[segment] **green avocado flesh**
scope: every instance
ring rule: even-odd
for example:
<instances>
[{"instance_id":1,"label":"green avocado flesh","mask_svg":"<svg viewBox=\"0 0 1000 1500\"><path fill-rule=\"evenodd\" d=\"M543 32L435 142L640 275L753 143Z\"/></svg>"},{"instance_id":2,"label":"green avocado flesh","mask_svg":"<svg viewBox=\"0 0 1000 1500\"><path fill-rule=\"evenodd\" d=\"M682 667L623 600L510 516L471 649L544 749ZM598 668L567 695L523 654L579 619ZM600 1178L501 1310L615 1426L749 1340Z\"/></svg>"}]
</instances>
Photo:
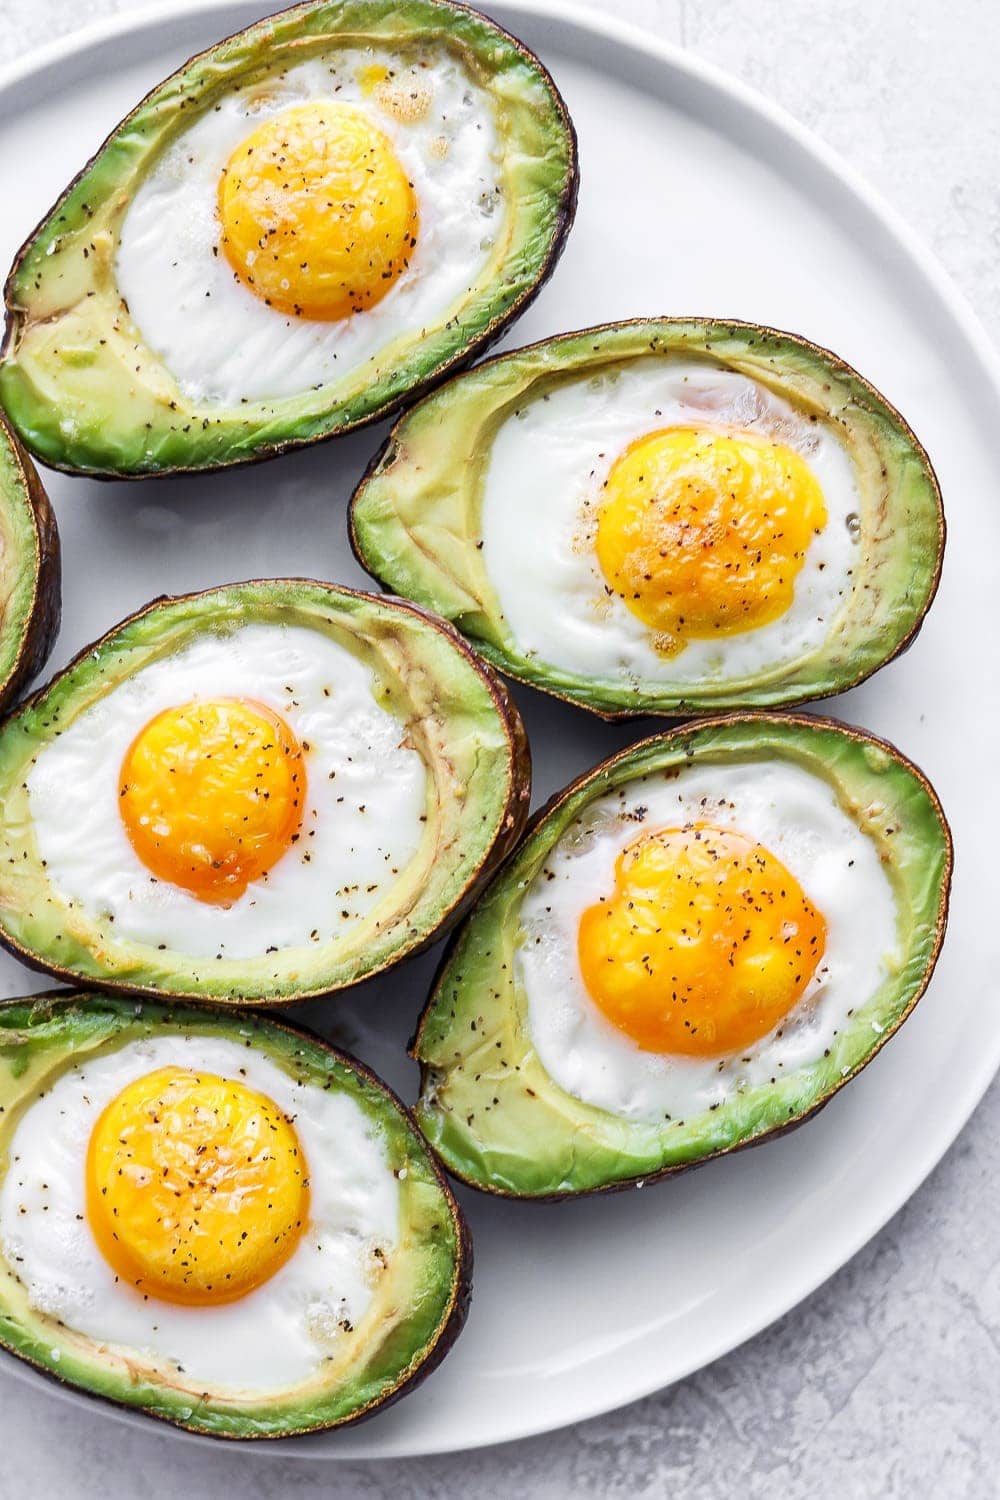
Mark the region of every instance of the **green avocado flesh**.
<instances>
[{"instance_id":1,"label":"green avocado flesh","mask_svg":"<svg viewBox=\"0 0 1000 1500\"><path fill-rule=\"evenodd\" d=\"M54 515L33 466L0 415L0 706L6 706L45 663L58 631L61 603L59 543Z\"/></svg>"},{"instance_id":2,"label":"green avocado flesh","mask_svg":"<svg viewBox=\"0 0 1000 1500\"><path fill-rule=\"evenodd\" d=\"M523 726L500 685L453 632L410 606L307 580L267 580L154 603L97 642L7 720L0 730L0 938L26 963L58 976L131 992L239 1002L291 1002L348 986L424 946L468 904L475 883L509 848L522 829L531 785ZM386 879L374 905L349 928L336 932L342 892L329 890L329 930L300 945L281 947L247 957L193 956L156 940L134 941L115 926L115 912L87 903L87 890L61 890L40 850L28 779L37 759L85 712L114 702L116 687L207 638L223 643L246 626L302 627L352 654L367 671L373 706L399 720L400 743L417 752L425 765L427 792L415 853ZM89 797L95 784L93 768L81 777L80 798ZM288 849L281 860L306 859L310 847ZM318 746L304 746L307 783ZM329 692L341 691L333 675Z\"/></svg>"},{"instance_id":3,"label":"green avocado flesh","mask_svg":"<svg viewBox=\"0 0 1000 1500\"><path fill-rule=\"evenodd\" d=\"M421 1021L412 1049L423 1070L417 1121L450 1172L474 1186L502 1195L540 1198L588 1192L648 1180L766 1138L806 1119L862 1068L907 1016L928 983L943 936L951 866L951 839L937 799L921 775L889 746L830 720L742 714L689 726L641 743L599 766L555 799L484 894L457 935ZM694 764L726 766L777 761L803 768L832 787L840 807L875 844L896 904L899 964L892 965L876 993L862 994L826 1054L762 1085L742 1085L721 1104L669 1123L626 1118L586 1104L557 1085L543 1066L531 1040L517 954L524 937L520 913L524 897L554 849L595 799L638 778L675 773Z\"/></svg>"},{"instance_id":4,"label":"green avocado flesh","mask_svg":"<svg viewBox=\"0 0 1000 1500\"><path fill-rule=\"evenodd\" d=\"M837 357L793 336L747 324L669 319L615 324L561 336L498 357L449 382L402 417L355 495L352 506L352 540L361 565L392 592L409 597L453 622L489 661L509 675L610 718L640 714L674 715L731 708L784 706L840 692L862 681L910 643L933 597L939 576L944 529L939 489L926 456L897 411ZM818 648L749 673L670 681L668 659L657 676L584 674L548 661L516 639L487 570L482 533L483 502L494 443L502 428L525 410L571 384L627 374L630 364L653 356L664 361L664 373L678 360L744 376L771 391L836 440L851 460L859 500L857 550L851 589ZM537 600L538 613L557 607L555 598Z\"/></svg>"},{"instance_id":5,"label":"green avocado flesh","mask_svg":"<svg viewBox=\"0 0 1000 1500\"><path fill-rule=\"evenodd\" d=\"M271 1391L205 1390L166 1356L91 1337L32 1305L26 1285L31 1267L16 1268L0 1249L0 1346L66 1384L204 1434L232 1438L276 1437L355 1422L404 1392L439 1362L462 1326L468 1296L469 1248L459 1210L406 1110L382 1084L353 1061L306 1033L255 1017L99 997L51 995L5 1003L0 1009L0 1183L12 1169L11 1141L21 1120L64 1073L122 1049L170 1035L194 1039L223 1038L263 1055L295 1083L345 1096L359 1107L399 1184L399 1232L365 1316L337 1345L338 1352L297 1385ZM264 1286L241 1303L249 1320ZM80 1141L80 1174L88 1141ZM322 1163L312 1161L310 1172L322 1172Z\"/></svg>"},{"instance_id":6,"label":"green avocado flesh","mask_svg":"<svg viewBox=\"0 0 1000 1500\"><path fill-rule=\"evenodd\" d=\"M193 59L146 97L118 127L20 250L6 286L8 324L0 375L0 400L28 447L50 466L111 477L218 467L251 460L339 433L392 411L402 399L484 348L525 307L554 265L571 221L576 193L575 139L564 106L550 78L535 56L481 15L444 0L345 0L301 5L260 22ZM395 326L381 347L333 380L294 394L221 405L186 393L133 322L116 281L116 263L122 224L137 191L166 151L229 93L267 89L267 79L311 59L335 58L339 49L389 48L418 66L439 59L453 60L492 101L500 147L496 181L505 216L490 251L464 292L419 327Z\"/></svg>"}]
</instances>

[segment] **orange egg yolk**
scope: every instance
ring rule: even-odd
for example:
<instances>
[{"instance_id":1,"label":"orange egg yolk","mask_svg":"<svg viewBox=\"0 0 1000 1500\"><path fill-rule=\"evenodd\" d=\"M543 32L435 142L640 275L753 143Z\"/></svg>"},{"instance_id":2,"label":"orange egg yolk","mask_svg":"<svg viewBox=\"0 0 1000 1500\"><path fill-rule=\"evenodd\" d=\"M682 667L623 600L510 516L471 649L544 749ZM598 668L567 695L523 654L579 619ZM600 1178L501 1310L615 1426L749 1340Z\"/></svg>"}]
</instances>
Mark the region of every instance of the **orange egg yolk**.
<instances>
[{"instance_id":1,"label":"orange egg yolk","mask_svg":"<svg viewBox=\"0 0 1000 1500\"><path fill-rule=\"evenodd\" d=\"M233 152L220 179L218 207L222 250L239 279L260 298L284 314L334 321L372 307L385 296L408 263L417 238L418 214L413 188L389 138L359 108L337 103L311 102L291 108L262 122Z\"/></svg>"},{"instance_id":2,"label":"orange egg yolk","mask_svg":"<svg viewBox=\"0 0 1000 1500\"><path fill-rule=\"evenodd\" d=\"M156 878L179 886L206 903L229 904L243 894L249 883L263 877L296 840L302 820L306 781L301 744L283 719L263 704L239 698L191 702L159 713L140 731L125 755L120 772L119 809L132 845L144 865Z\"/></svg>"},{"instance_id":3,"label":"orange egg yolk","mask_svg":"<svg viewBox=\"0 0 1000 1500\"><path fill-rule=\"evenodd\" d=\"M584 912L578 931L579 961L588 993L605 1016L645 1051L708 1057L738 1051L772 1031L800 1000L824 954L827 924L789 871L770 851L736 831L698 823L644 835L627 846L616 861L614 893Z\"/></svg>"},{"instance_id":4,"label":"orange egg yolk","mask_svg":"<svg viewBox=\"0 0 1000 1500\"><path fill-rule=\"evenodd\" d=\"M656 635L656 647L668 656L675 654L690 640L749 631L780 617L792 603L795 582L812 539L826 526L827 514L821 486L805 460L791 448L742 433L730 434L691 428L657 431L636 441L618 457L608 476L597 522L596 553L607 584Z\"/></svg>"},{"instance_id":5,"label":"orange egg yolk","mask_svg":"<svg viewBox=\"0 0 1000 1500\"><path fill-rule=\"evenodd\" d=\"M293 1253L308 1218L309 1192L306 1163L294 1127L273 1101L235 1080L169 1066L134 1080L108 1104L92 1130L86 1159L86 1212L97 1243L116 1275L146 1295L175 1303L202 1305L234 1301L269 1279Z\"/></svg>"}]
</instances>

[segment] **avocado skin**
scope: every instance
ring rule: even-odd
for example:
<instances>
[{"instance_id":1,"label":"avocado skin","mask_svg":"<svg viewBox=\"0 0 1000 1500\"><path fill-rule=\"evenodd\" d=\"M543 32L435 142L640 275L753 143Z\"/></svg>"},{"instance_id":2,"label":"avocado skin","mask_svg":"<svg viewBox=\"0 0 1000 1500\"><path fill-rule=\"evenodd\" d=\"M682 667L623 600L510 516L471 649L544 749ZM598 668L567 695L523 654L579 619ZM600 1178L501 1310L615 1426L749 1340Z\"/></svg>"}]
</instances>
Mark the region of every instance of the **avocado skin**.
<instances>
[{"instance_id":1,"label":"avocado skin","mask_svg":"<svg viewBox=\"0 0 1000 1500\"><path fill-rule=\"evenodd\" d=\"M103 480L153 478L178 472L206 472L263 461L396 415L406 404L464 368L493 345L532 303L556 267L575 216L579 187L577 139L567 108L550 74L535 54L496 22L458 0L407 0L403 8L388 0L309 0L273 15L197 54L147 95L115 128L18 250L5 283L6 323L0 349L0 401L25 445L46 467ZM472 304L439 332L439 346L421 335L410 358L396 361L377 381L308 412L290 415L265 400L233 408L199 407L176 392L168 404L155 355L146 411L117 441L98 411L67 437L65 413L70 404L66 370L50 372L41 360L42 385L18 360L19 347L33 320L32 307L51 255L78 236L83 253L96 265L106 254L85 243L95 224L110 216L112 242L122 204L118 170L134 174L135 158L172 139L162 121L254 70L260 58L284 46L293 60L321 37L392 41L403 12L408 24L407 37L435 34L467 52L485 72L517 69L530 74L545 96L547 143L544 187L530 180L522 196L535 199L544 220L498 269L503 281L494 290L492 309ZM90 405L84 388L71 394L77 416ZM102 329L98 328L86 352L88 363ZM140 339L131 352L147 357ZM529 102L524 117L542 113Z\"/></svg>"},{"instance_id":2,"label":"avocado skin","mask_svg":"<svg viewBox=\"0 0 1000 1500\"><path fill-rule=\"evenodd\" d=\"M11 623L5 612L0 631L0 710L6 709L45 666L58 634L61 616L61 564L60 541L54 512L35 468L6 419L0 411L0 510L14 542L30 543L32 552L30 596ZM18 639L9 646L1 637L14 634L13 623Z\"/></svg>"},{"instance_id":3,"label":"avocado skin","mask_svg":"<svg viewBox=\"0 0 1000 1500\"><path fill-rule=\"evenodd\" d=\"M458 625L488 662L506 675L612 722L643 716L682 718L706 712L789 707L833 696L860 684L911 646L934 599L940 579L947 530L940 488L928 455L901 414L867 380L835 354L795 334L737 320L673 317L629 320L562 334L491 357L421 400L398 419L359 482L349 505L349 536L357 563L387 591L408 596ZM836 390L842 413L861 423L882 464L880 475L868 464L874 482L904 497L898 502L910 533L909 554L885 554L884 525L890 502L885 496L862 517L864 542L883 553L871 584L857 593L881 612L853 643L848 639L754 678L706 683L628 685L579 676L521 653L503 627L469 519L477 514L474 503L452 509L448 475L435 450L448 442L449 405L465 402L452 434L452 468L465 475L474 502L478 458L504 417L535 388L542 394L564 371L572 375L656 353L696 357L749 374L788 397L787 376L805 383L812 403ZM425 533L432 529L448 540L448 555L439 559ZM415 448L419 452L409 493L406 469ZM426 528L418 543L410 533L411 522Z\"/></svg>"},{"instance_id":4,"label":"avocado skin","mask_svg":"<svg viewBox=\"0 0 1000 1500\"><path fill-rule=\"evenodd\" d=\"M868 732L826 717L747 713L698 720L631 745L578 778L533 815L521 843L450 941L408 1050L421 1067L420 1095L414 1109L417 1121L450 1174L471 1187L495 1196L545 1202L641 1187L791 1132L817 1114L841 1088L864 1069L911 1013L930 982L945 935L953 860L952 835L937 795L922 772L889 743ZM869 1003L860 1008L855 1028L845 1030L837 1055L816 1065L818 1087L808 1082L787 1112L782 1099L799 1075L786 1076L765 1102L751 1097L747 1126L730 1125L732 1102L688 1125L674 1141L576 1100L553 1082L529 1048L518 999L511 994L518 900L573 817L598 794L635 777L700 757L750 756L761 744L791 752L792 758L831 781L836 768L842 795L850 796L852 776L862 796L888 777L898 795L891 840L882 838L883 857L894 869L897 899L913 927L899 982L878 991L880 1032L867 1031ZM496 1035L504 1071L492 1074L478 1097L469 1085L462 1048L471 1016L477 1046ZM514 1130L504 1123L505 1140L490 1140L491 1124L472 1127L469 1106L492 1105L507 1084L513 1087ZM453 1089L456 1076L463 1090L452 1107L441 1107L439 1093ZM850 1040L863 1032L873 1039L854 1049ZM898 852L908 839L912 845L905 862ZM476 968L474 982L461 971ZM520 1131L523 1146L510 1145Z\"/></svg>"},{"instance_id":5,"label":"avocado skin","mask_svg":"<svg viewBox=\"0 0 1000 1500\"><path fill-rule=\"evenodd\" d=\"M64 1388L86 1391L89 1396L123 1409L138 1410L155 1419L200 1435L239 1441L277 1439L354 1425L389 1407L423 1382L441 1364L465 1325L472 1291L473 1247L468 1224L445 1175L417 1129L411 1112L393 1091L365 1065L315 1033L263 1013L239 1014L203 1006L139 1003L97 993L53 990L0 1002L0 1070L9 1058L17 1075L23 1070L24 1058L38 1042L31 1032L54 1022L70 1030L79 1025L110 1037L124 1028L175 1028L187 1021L201 1032L233 1032L238 1025L241 1045L250 1033L288 1055L307 1058L322 1068L355 1077L365 1101L392 1115L411 1170L415 1162L440 1194L454 1244L453 1276L432 1336L403 1361L397 1376L377 1395L346 1414L327 1421L322 1412L303 1410L276 1417L261 1414L245 1416L215 1409L209 1401L181 1402L168 1394L155 1403L156 1385L147 1386L149 1402L137 1382L124 1382L122 1393L94 1387L67 1374L68 1360L46 1361L42 1353L52 1338L35 1339L6 1313L0 1282L0 1347Z\"/></svg>"},{"instance_id":6,"label":"avocado skin","mask_svg":"<svg viewBox=\"0 0 1000 1500\"><path fill-rule=\"evenodd\" d=\"M370 945L348 972L320 975L308 983L261 979L256 986L246 972L232 979L178 975L167 967L168 953L154 970L149 955L138 966L126 958L124 974L116 974L99 955L60 932L60 939L73 945L74 962L64 961L18 935L18 903L0 873L0 944L29 968L74 985L91 983L108 992L223 1004L283 1006L333 994L428 949L454 926L471 906L480 887L518 841L527 821L531 792L531 761L527 735L517 707L503 683L451 626L413 603L307 579L261 579L181 596L162 596L112 628L103 638L84 648L62 672L28 698L0 726L0 809L5 802L4 749L23 747L34 715L74 677L90 675L91 665L121 649L122 640L156 627L158 615L177 612L182 630L189 619L197 626L203 615L213 618L213 606L221 605L221 616L234 626L263 614L294 619L296 600L304 600L314 619L345 625L356 616L372 615L384 630L434 640L441 676L434 695L435 704L445 691L443 661L457 662L464 679L489 698L487 727L497 726L503 738L502 795L485 846L480 825L465 832L480 843L478 861L445 906L414 933L411 926L399 942L372 952ZM493 786L501 759L495 749L477 757L472 776ZM106 949L110 937L97 933L96 947ZM13 868L20 879L28 863L22 858ZM4 844L5 826L0 815L0 845ZM436 867L428 876L428 885L439 871Z\"/></svg>"}]
</instances>

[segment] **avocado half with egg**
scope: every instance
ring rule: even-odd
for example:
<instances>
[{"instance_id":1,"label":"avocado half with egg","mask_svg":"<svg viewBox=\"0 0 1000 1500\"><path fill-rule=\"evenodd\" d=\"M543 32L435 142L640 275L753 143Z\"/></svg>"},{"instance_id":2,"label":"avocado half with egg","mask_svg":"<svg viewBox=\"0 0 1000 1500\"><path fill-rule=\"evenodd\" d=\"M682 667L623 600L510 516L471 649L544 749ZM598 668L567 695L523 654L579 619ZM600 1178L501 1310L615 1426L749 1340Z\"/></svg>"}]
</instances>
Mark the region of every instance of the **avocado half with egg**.
<instances>
[{"instance_id":1,"label":"avocado half with egg","mask_svg":"<svg viewBox=\"0 0 1000 1500\"><path fill-rule=\"evenodd\" d=\"M405 1107L368 1069L305 1031L246 1014L61 993L4 1003L0 1018L0 1346L62 1383L208 1436L270 1438L356 1422L401 1396L439 1363L463 1326L470 1286L471 1246L459 1208Z\"/></svg>"},{"instance_id":2,"label":"avocado half with egg","mask_svg":"<svg viewBox=\"0 0 1000 1500\"><path fill-rule=\"evenodd\" d=\"M58 632L61 612L61 576L59 536L51 505L32 464L0 412L0 707L6 707L45 665Z\"/></svg>"},{"instance_id":3,"label":"avocado half with egg","mask_svg":"<svg viewBox=\"0 0 1000 1500\"><path fill-rule=\"evenodd\" d=\"M747 714L703 721L639 743L582 777L548 805L455 936L411 1048L423 1071L417 1121L451 1173L479 1189L519 1198L559 1197L651 1181L775 1135L808 1119L865 1066L909 1014L928 983L943 939L952 860L950 836L939 802L923 775L888 744L832 720Z\"/></svg>"},{"instance_id":4,"label":"avocado half with egg","mask_svg":"<svg viewBox=\"0 0 1000 1500\"><path fill-rule=\"evenodd\" d=\"M536 56L487 18L449 0L345 0L299 5L252 26L192 59L145 98L111 135L20 250L6 285L7 328L0 374L0 398L27 445L48 465L108 477L215 468L269 456L371 422L484 349L529 304L557 261L576 206L576 139L560 95Z\"/></svg>"},{"instance_id":5,"label":"avocado half with egg","mask_svg":"<svg viewBox=\"0 0 1000 1500\"><path fill-rule=\"evenodd\" d=\"M352 543L363 567L387 587L450 619L502 672L610 718L787 705L833 694L858 684L910 644L933 598L940 570L945 528L939 490L927 456L902 418L870 384L837 357L795 336L754 325L714 320L656 319L609 325L561 336L494 358L444 386L400 419L353 497Z\"/></svg>"},{"instance_id":6,"label":"avocado half with egg","mask_svg":"<svg viewBox=\"0 0 1000 1500\"><path fill-rule=\"evenodd\" d=\"M463 910L483 876L515 842L526 816L531 772L523 726L501 685L454 631L412 606L306 580L266 580L155 602L102 637L0 727L0 938L21 960L58 976L131 992L242 1002L289 1003L351 985L424 947Z\"/></svg>"}]
</instances>

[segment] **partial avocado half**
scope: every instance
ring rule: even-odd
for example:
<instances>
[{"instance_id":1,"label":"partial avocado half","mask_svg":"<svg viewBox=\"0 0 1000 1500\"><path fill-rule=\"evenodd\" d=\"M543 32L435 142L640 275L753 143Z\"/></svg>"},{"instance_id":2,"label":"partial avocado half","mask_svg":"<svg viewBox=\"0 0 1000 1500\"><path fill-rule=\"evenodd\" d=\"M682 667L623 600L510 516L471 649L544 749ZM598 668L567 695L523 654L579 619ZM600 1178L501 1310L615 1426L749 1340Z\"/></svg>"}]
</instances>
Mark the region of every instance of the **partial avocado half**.
<instances>
[{"instance_id":1,"label":"partial avocado half","mask_svg":"<svg viewBox=\"0 0 1000 1500\"><path fill-rule=\"evenodd\" d=\"M61 613L61 573L59 537L54 513L34 467L0 412L0 708L7 707L41 670L50 654L58 632Z\"/></svg>"},{"instance_id":2,"label":"partial avocado half","mask_svg":"<svg viewBox=\"0 0 1000 1500\"><path fill-rule=\"evenodd\" d=\"M636 744L588 772L548 803L453 939L410 1048L423 1073L416 1119L451 1174L477 1188L501 1196L546 1199L640 1185L775 1136L806 1121L867 1064L909 1015L930 980L944 936L952 862L951 836L937 796L920 771L888 744L861 730L822 718L745 714L700 721ZM644 799L683 775L728 771L741 765L751 779L787 766L831 790L837 806L871 843L892 888L897 943L873 992L853 994L845 1019L819 1051L790 1052L769 1080L755 1072L754 1046L717 1062L726 1084L710 1080L704 1103L679 1115L613 1112L559 1086L543 1064L533 1038L521 955L532 938L522 923L522 908L534 890L551 901L552 858L559 849L577 850L599 835L600 800ZM550 964L543 1002L565 1012L559 1057L574 1054L580 1033L565 1003L579 960L575 950L558 973ZM584 1093L616 1067L613 1052L603 1052L587 1071L578 1071ZM825 840L805 825L791 839L823 858ZM629 1077L641 1084L648 1054L635 1050ZM621 816L642 821L648 809L639 805ZM807 991L800 1017L811 1025ZM714 795L709 794L703 815L711 820ZM794 1012L780 1025L790 1035ZM780 1028L756 1047L784 1035ZM584 900L596 899L592 883Z\"/></svg>"},{"instance_id":3,"label":"partial avocado half","mask_svg":"<svg viewBox=\"0 0 1000 1500\"><path fill-rule=\"evenodd\" d=\"M0 941L25 963L61 978L127 992L244 1004L290 1004L347 987L424 948L463 913L484 877L516 842L526 820L530 789L530 758L523 724L504 687L454 630L413 606L306 579L253 581L151 603L89 647L0 726ZM269 919L263 910L240 942L250 956L225 953L220 911L179 890L173 931L160 930L155 884L132 851L119 814L119 769L130 734L116 730L115 693L137 682L139 727L162 708L191 700L191 678L173 679L173 662L190 663L207 643L216 662L209 697L233 695L226 653L258 629L277 632L269 651L282 676L274 711L295 714L297 683L312 671L313 710L333 715L334 748L304 720L305 782L326 796L327 837L336 845L364 850L379 842L379 828L366 826L380 809L356 804L351 793L354 757L377 778L382 763L364 746L392 742L422 763L423 801L412 854L391 868L388 847L362 905L358 886L337 889L325 877L306 806L301 833L265 880L280 881L283 863L315 860ZM49 819L66 865L41 848L32 773L41 762L43 783L77 799ZM108 890L107 854L101 895L96 897L82 824L90 817L102 848L119 849L109 863L132 871L126 895ZM44 766L47 750L65 754L71 733L80 762L76 772ZM91 735L116 733L123 743L92 764ZM285 676L285 631L295 631L299 676ZM130 925L139 881L146 896L140 937ZM298 912L305 897L322 902L313 929ZM161 682L146 710L142 674L149 671ZM197 921L211 949L183 947ZM365 738L371 715L382 715L383 739ZM345 730L336 717L360 692ZM263 893L259 882L240 897L253 905ZM296 940L281 938L286 921L298 922Z\"/></svg>"},{"instance_id":4,"label":"partial avocado half","mask_svg":"<svg viewBox=\"0 0 1000 1500\"><path fill-rule=\"evenodd\" d=\"M452 0L341 0L316 0L269 17L196 56L147 96L118 126L20 249L6 284L7 325L0 366L0 398L26 445L50 467L107 478L212 469L269 457L374 421L483 351L526 308L555 266L576 209L577 165L574 129L553 80L534 54L486 17ZM342 371L295 391L220 401L177 379L137 325L118 287L117 266L122 226L137 193L167 153L183 149L183 136L238 93L268 108L268 81L311 61L335 61L345 48L360 56L386 49L420 70L436 60L461 70L489 103L499 141L492 240L486 258L457 298L408 327L404 308L384 340Z\"/></svg>"},{"instance_id":5,"label":"partial avocado half","mask_svg":"<svg viewBox=\"0 0 1000 1500\"><path fill-rule=\"evenodd\" d=\"M495 357L445 385L400 418L355 493L351 507L351 539L358 560L387 590L413 599L454 623L492 664L510 676L611 719L792 705L842 692L858 684L906 648L915 635L938 587L945 533L940 490L926 454L902 417L869 383L839 358L797 336L727 319L642 319L565 334ZM763 664L728 669L725 655L748 638L737 633L722 640L712 666L671 673L672 658L645 657L587 669L546 658L543 650L518 636L502 608L498 581L489 575L483 513L494 455L502 439L508 460L516 449L521 418L540 414L568 392L595 386L614 400L614 388L661 365L666 384L680 368L701 378L740 376L792 409L804 432L823 434L846 454L857 493L857 510L845 517L855 537L851 575L841 598L803 651L792 642ZM521 545L547 558L547 576L531 606L559 650L594 623L612 592L594 560L594 575L570 586L568 568L579 569L587 520L570 520L561 541L536 518L513 530ZM586 454L591 427L584 406L571 417L558 408L568 432L552 436ZM583 464L579 499L586 503L589 463L610 463L613 453L599 452ZM650 402L644 430L670 424ZM704 419L688 416L684 425L713 424L712 404L703 398ZM539 506L568 501L555 489L539 497ZM505 504L498 478L489 492L491 506Z\"/></svg>"},{"instance_id":6,"label":"partial avocado half","mask_svg":"<svg viewBox=\"0 0 1000 1500\"><path fill-rule=\"evenodd\" d=\"M81 993L54 992L2 1004L0 1015L0 1346L62 1384L203 1435L236 1439L280 1437L350 1424L372 1415L405 1394L433 1370L451 1347L465 1320L471 1284L471 1242L459 1207L404 1105L367 1068L308 1032L266 1018L197 1007L165 1006ZM248 1367L245 1389L197 1378L170 1355L171 1317L210 1321L218 1312L252 1325L268 1295L268 1282L226 1308L162 1304L162 1349L137 1348L110 1333L105 1338L41 1308L31 1290L46 1273L32 1256L33 1160L26 1152L15 1167L11 1144L37 1104L74 1073L113 1067L124 1049L134 1049L128 1067L141 1074L159 1045L178 1039L197 1070L201 1048L230 1041L237 1061L261 1058L285 1076L299 1098L316 1089L362 1127L384 1158L384 1170L395 1178L399 1214L395 1242L380 1251L374 1292L361 1322L339 1329L334 1350L304 1378L268 1389ZM80 1162L43 1160L52 1220L67 1211L77 1173L83 1179L90 1118L79 1123ZM102 1265L88 1229L69 1224L65 1233L82 1235L85 1253L75 1257L77 1279ZM145 1301L121 1281L107 1289L105 1273L100 1296L134 1305ZM315 1254L308 1227L295 1255ZM338 1261L330 1264L330 1294L336 1301ZM322 1173L322 1160L307 1162L310 1173ZM19 1260L11 1253L20 1232ZM294 1260L278 1273L295 1272ZM8 1180L20 1170L21 1186ZM17 1193L26 1195L19 1215ZM285 1310L295 1316L294 1297Z\"/></svg>"}]
</instances>

